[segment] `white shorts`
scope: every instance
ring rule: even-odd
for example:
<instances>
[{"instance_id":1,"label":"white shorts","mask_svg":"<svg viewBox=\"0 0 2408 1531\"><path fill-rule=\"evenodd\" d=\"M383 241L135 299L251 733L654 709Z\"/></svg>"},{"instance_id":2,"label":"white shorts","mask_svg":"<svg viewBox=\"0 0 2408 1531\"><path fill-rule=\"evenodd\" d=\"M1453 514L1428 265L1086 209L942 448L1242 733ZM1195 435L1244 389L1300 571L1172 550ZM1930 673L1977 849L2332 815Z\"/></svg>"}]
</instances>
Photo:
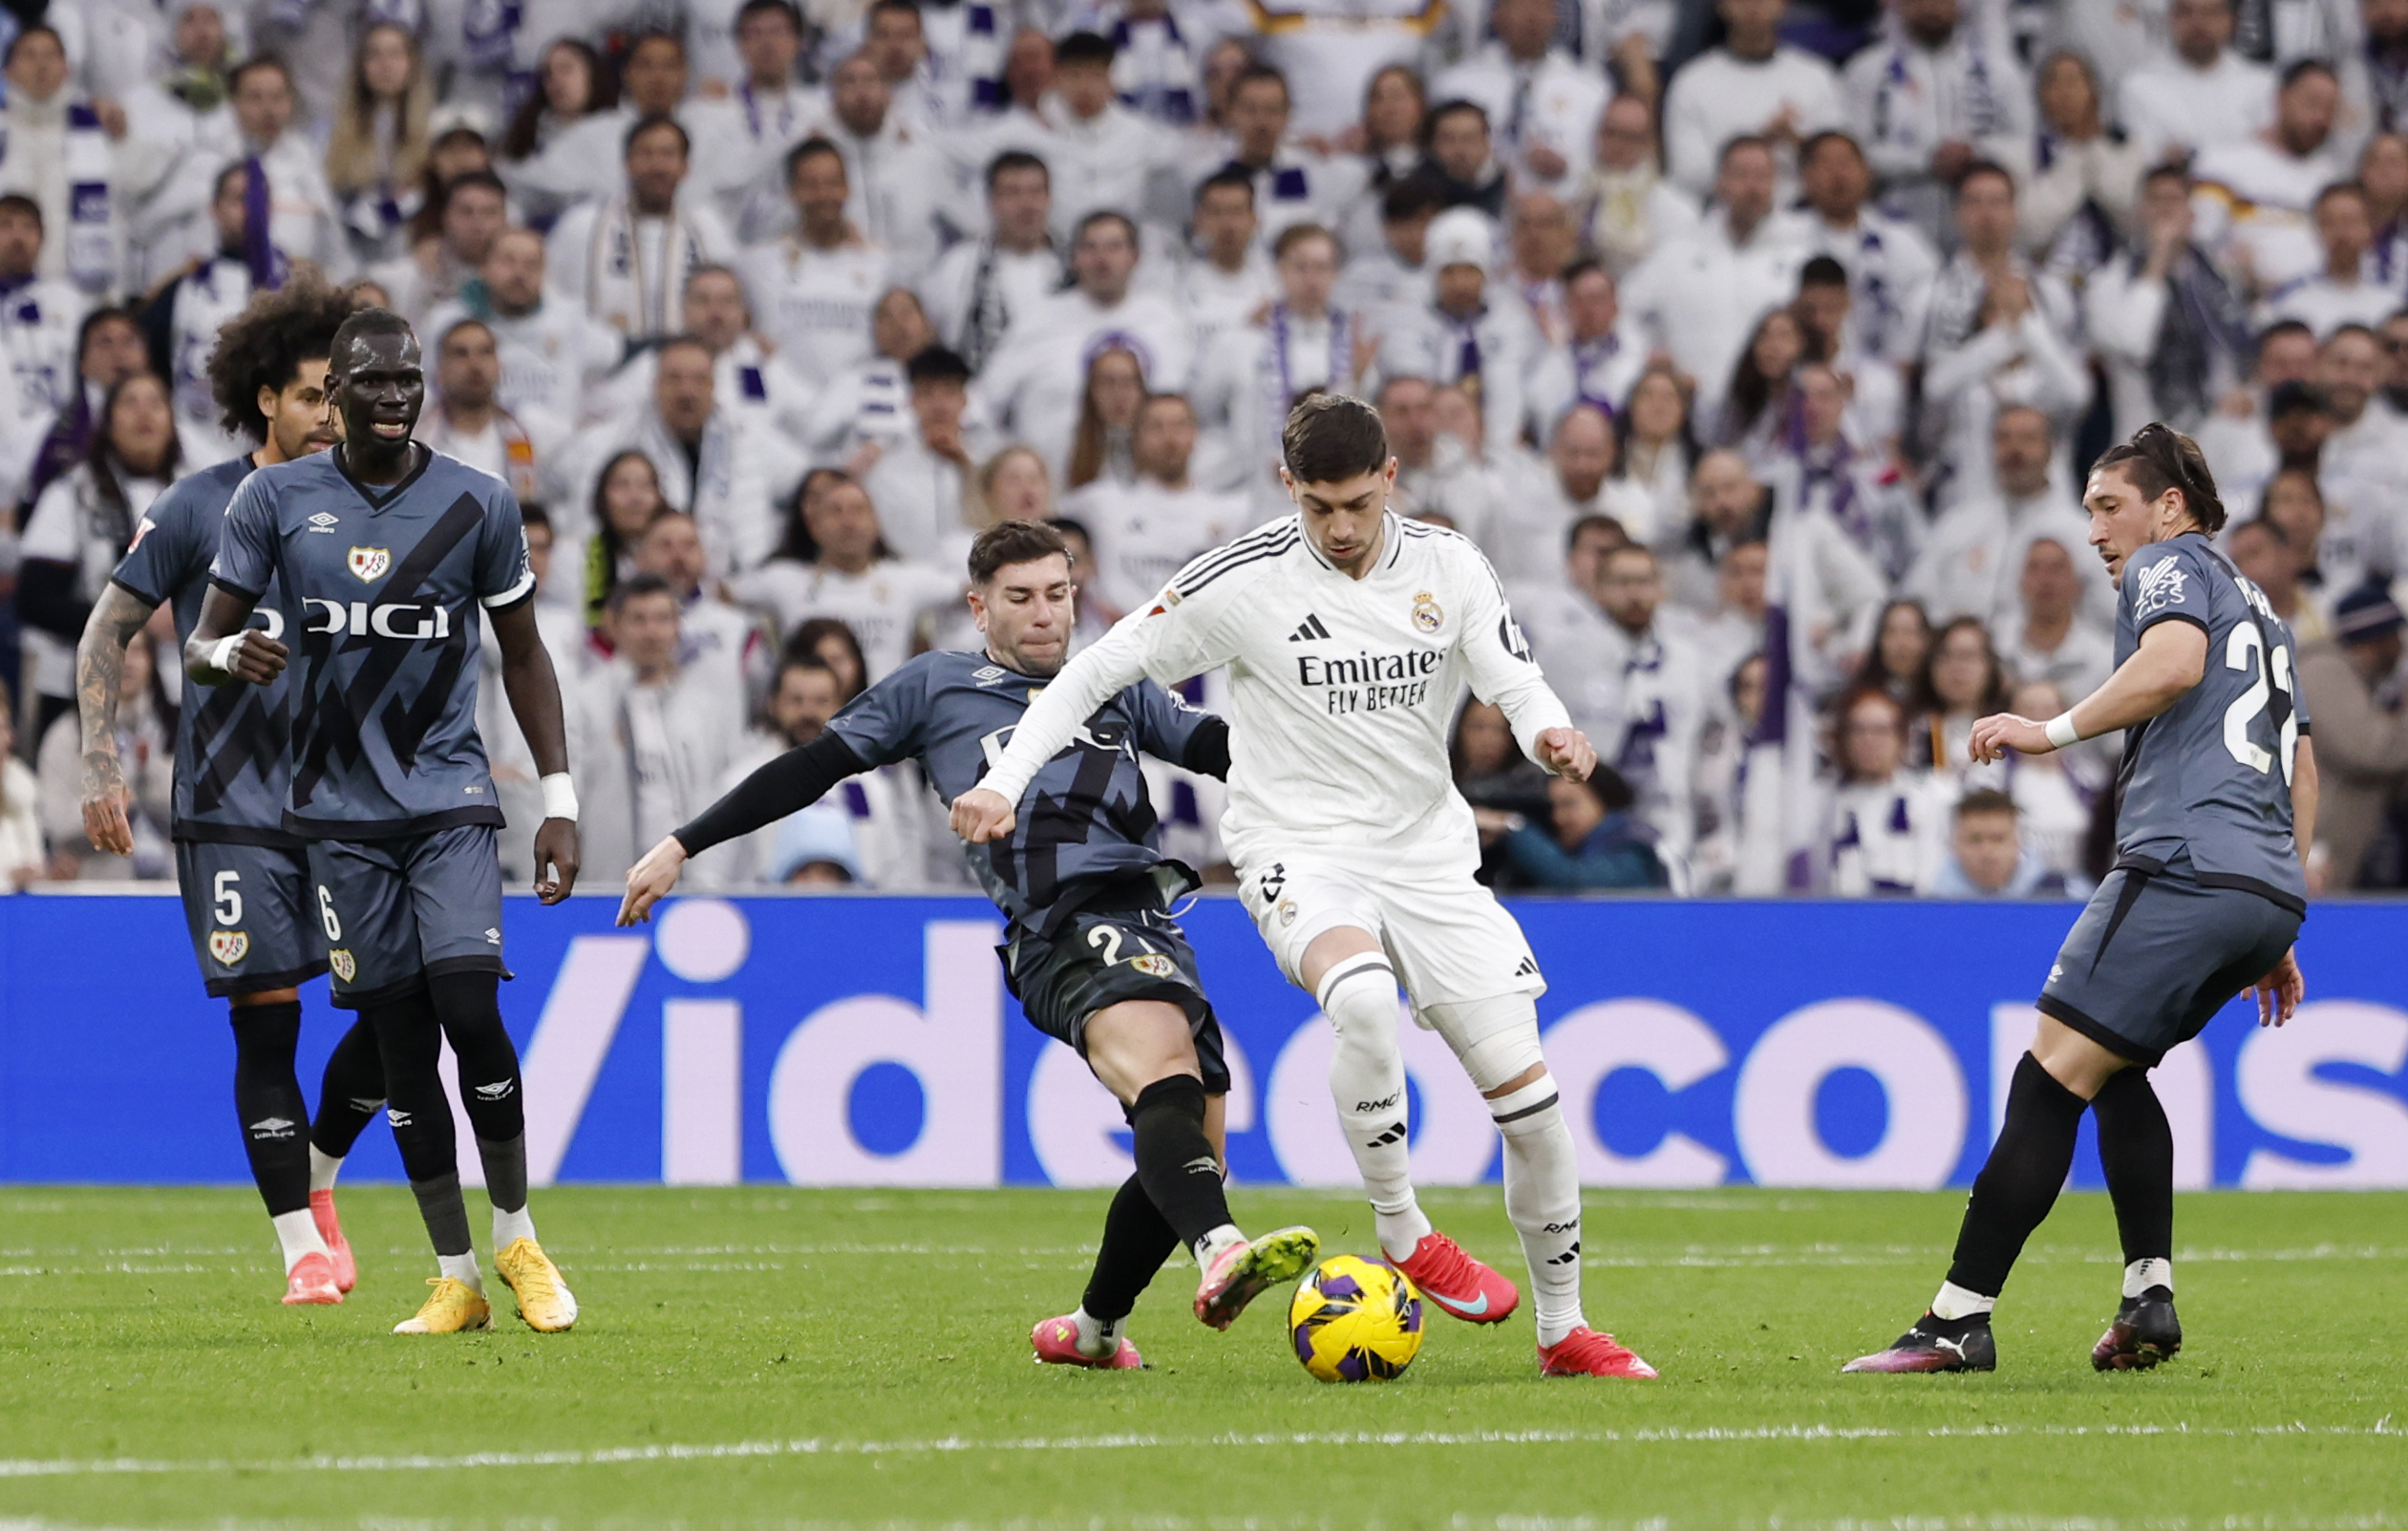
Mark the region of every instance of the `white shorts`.
<instances>
[{"instance_id":1,"label":"white shorts","mask_svg":"<svg viewBox=\"0 0 2408 1531\"><path fill-rule=\"evenodd\" d=\"M1443 856L1368 858L1307 847L1241 869L1240 897L1286 977L1302 988L1303 953L1314 939L1331 929L1351 926L1367 931L1381 943L1415 1008L1545 992L1546 986L1521 927L1447 847Z\"/></svg>"}]
</instances>

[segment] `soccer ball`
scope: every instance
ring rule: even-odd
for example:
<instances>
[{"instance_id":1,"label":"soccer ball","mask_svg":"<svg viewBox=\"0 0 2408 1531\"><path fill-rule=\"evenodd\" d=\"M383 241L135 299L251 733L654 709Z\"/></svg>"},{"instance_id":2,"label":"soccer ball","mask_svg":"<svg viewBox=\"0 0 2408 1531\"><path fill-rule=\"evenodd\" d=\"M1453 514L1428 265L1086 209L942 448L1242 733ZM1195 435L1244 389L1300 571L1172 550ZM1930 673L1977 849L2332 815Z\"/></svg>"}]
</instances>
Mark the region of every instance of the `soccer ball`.
<instances>
[{"instance_id":1,"label":"soccer ball","mask_svg":"<svg viewBox=\"0 0 2408 1531\"><path fill-rule=\"evenodd\" d=\"M1323 1262L1299 1284L1289 1306L1289 1335L1299 1361L1311 1375L1326 1382L1387 1381L1400 1376L1421 1348L1421 1298L1409 1279L1392 1266L1343 1254Z\"/></svg>"}]
</instances>

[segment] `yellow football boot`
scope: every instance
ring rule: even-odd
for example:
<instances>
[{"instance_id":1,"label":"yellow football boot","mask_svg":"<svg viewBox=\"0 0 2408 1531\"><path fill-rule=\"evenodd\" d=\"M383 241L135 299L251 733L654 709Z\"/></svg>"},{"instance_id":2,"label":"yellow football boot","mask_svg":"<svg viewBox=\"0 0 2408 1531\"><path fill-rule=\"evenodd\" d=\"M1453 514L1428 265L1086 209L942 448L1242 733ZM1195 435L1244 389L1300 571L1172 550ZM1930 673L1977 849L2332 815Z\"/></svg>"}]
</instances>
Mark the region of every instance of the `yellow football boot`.
<instances>
[{"instance_id":1,"label":"yellow football boot","mask_svg":"<svg viewBox=\"0 0 2408 1531\"><path fill-rule=\"evenodd\" d=\"M500 1251L495 1258L496 1270L515 1294L522 1319L538 1332L559 1332L571 1329L579 1314L578 1306L556 1266L534 1240L521 1237Z\"/></svg>"},{"instance_id":2,"label":"yellow football boot","mask_svg":"<svg viewBox=\"0 0 2408 1531\"><path fill-rule=\"evenodd\" d=\"M486 1299L479 1291L454 1277L430 1278L427 1283L434 1290L415 1316L396 1325L393 1332L399 1334L446 1333L488 1329L491 1326L491 1310Z\"/></svg>"}]
</instances>

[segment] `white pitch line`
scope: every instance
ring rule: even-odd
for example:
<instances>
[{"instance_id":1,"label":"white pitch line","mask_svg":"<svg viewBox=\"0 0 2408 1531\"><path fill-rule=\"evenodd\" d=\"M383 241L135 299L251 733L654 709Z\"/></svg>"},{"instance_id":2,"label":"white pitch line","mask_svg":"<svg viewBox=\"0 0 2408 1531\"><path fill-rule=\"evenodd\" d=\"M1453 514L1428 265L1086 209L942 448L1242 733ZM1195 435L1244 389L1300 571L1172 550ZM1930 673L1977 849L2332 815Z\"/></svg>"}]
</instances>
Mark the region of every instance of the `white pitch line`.
<instances>
[{"instance_id":1,"label":"white pitch line","mask_svg":"<svg viewBox=\"0 0 2408 1531\"><path fill-rule=\"evenodd\" d=\"M2292 1435L2408 1439L2408 1432L2391 1427L2388 1416L2370 1427L2292 1424L2250 1426L2135 1425L1935 1427L1920 1430L1872 1426L1785 1425L1578 1431L1454 1432L1297 1432L1174 1436L1132 1434L1080 1436L972 1439L956 1436L882 1441L833 1440L820 1437L710 1443L680 1443L543 1452L484 1452L448 1455L330 1456L242 1461L230 1459L64 1458L0 1459L0 1479L227 1473L365 1473L455 1471L484 1468L576 1467L789 1457L1006 1454L1046 1452L1334 1446L1423 1448L1510 1445L1729 1443L1772 1441L1830 1442L1958 1438L2137 1436L2268 1438Z\"/></svg>"}]
</instances>

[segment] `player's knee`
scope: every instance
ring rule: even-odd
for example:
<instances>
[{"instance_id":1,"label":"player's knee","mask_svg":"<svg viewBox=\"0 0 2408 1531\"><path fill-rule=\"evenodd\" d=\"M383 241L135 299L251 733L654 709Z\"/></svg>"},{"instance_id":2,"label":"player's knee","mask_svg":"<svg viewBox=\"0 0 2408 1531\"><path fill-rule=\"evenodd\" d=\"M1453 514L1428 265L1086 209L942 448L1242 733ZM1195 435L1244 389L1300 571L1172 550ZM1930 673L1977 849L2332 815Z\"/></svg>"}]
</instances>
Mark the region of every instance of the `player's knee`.
<instances>
[{"instance_id":1,"label":"player's knee","mask_svg":"<svg viewBox=\"0 0 2408 1531\"><path fill-rule=\"evenodd\" d=\"M1170 1111L1180 1116L1191 1118L1201 1128L1206 1117L1207 1097L1201 1078L1193 1074L1178 1074L1157 1079L1140 1091L1127 1111L1133 1126L1140 1118L1157 1110Z\"/></svg>"},{"instance_id":2,"label":"player's knee","mask_svg":"<svg viewBox=\"0 0 2408 1531\"><path fill-rule=\"evenodd\" d=\"M1336 962L1324 973L1316 989L1316 1000L1339 1034L1342 1043L1370 1041L1385 1036L1393 1041L1396 1016L1396 981L1395 971L1382 952L1362 952Z\"/></svg>"},{"instance_id":3,"label":"player's knee","mask_svg":"<svg viewBox=\"0 0 2408 1531\"><path fill-rule=\"evenodd\" d=\"M1450 1046L1476 1088L1494 1104L1502 1096L1516 1094L1546 1078L1534 1002L1528 995L1515 994L1476 1001L1422 1006L1420 1013Z\"/></svg>"},{"instance_id":4,"label":"player's knee","mask_svg":"<svg viewBox=\"0 0 2408 1531\"><path fill-rule=\"evenodd\" d=\"M293 1070L301 1019L297 1000L280 1004L242 1003L252 996L235 996L228 1009L239 1062L245 1069L256 1070L264 1068L288 1074Z\"/></svg>"}]
</instances>

